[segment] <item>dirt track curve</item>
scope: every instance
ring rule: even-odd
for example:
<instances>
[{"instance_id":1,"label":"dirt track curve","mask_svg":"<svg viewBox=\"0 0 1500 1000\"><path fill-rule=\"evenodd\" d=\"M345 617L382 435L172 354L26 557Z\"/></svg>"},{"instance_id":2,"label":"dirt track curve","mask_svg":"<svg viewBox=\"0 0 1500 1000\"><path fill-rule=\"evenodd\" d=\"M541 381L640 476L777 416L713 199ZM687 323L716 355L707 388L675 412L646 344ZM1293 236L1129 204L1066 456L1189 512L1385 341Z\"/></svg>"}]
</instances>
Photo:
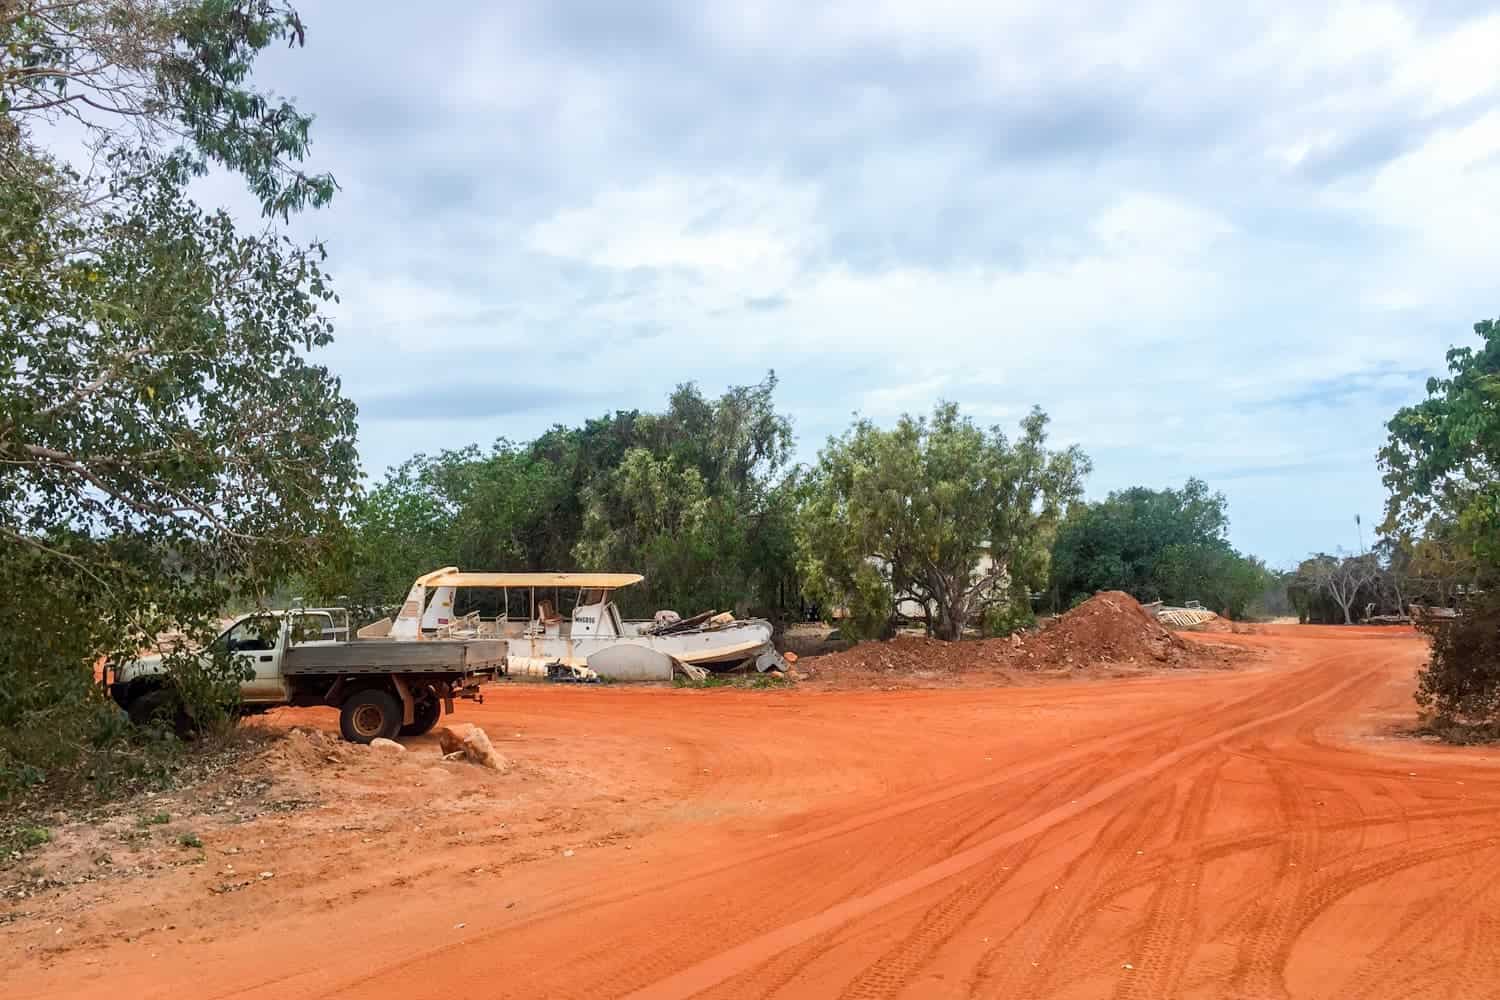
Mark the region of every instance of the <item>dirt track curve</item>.
<instances>
[{"instance_id":1,"label":"dirt track curve","mask_svg":"<svg viewBox=\"0 0 1500 1000\"><path fill-rule=\"evenodd\" d=\"M1381 735L1411 715L1412 675L1425 650L1418 637L1379 630L1290 628L1220 639L1271 648L1272 657L1244 671L1018 688L883 692L773 693L531 689L504 693L460 716L499 731L524 725L527 739L503 750L589 760L612 807L577 815L579 849L515 866L495 881L468 876L477 849L436 844L422 856L391 859L424 874L414 885L377 884L331 903L316 879L305 880L238 933L164 948L113 947L86 969L77 953L11 970L8 997L377 998L995 997L1000 998L1500 998L1500 750L1443 748ZM340 873L336 855L322 862L331 883Z\"/></svg>"}]
</instances>

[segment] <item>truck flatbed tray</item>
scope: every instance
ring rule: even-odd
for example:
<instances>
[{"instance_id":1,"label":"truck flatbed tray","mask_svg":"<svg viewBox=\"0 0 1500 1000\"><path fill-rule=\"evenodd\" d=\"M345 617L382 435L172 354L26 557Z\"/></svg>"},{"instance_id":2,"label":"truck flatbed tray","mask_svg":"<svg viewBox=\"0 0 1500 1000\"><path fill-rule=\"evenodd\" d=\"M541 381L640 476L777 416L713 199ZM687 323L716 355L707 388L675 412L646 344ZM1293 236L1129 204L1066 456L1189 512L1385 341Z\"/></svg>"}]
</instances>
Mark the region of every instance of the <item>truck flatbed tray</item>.
<instances>
[{"instance_id":1,"label":"truck flatbed tray","mask_svg":"<svg viewBox=\"0 0 1500 1000\"><path fill-rule=\"evenodd\" d=\"M468 639L412 640L369 639L331 644L309 644L291 647L283 657L282 670L284 675L392 673L466 674L487 670L503 663L508 653L508 644L502 639Z\"/></svg>"}]
</instances>

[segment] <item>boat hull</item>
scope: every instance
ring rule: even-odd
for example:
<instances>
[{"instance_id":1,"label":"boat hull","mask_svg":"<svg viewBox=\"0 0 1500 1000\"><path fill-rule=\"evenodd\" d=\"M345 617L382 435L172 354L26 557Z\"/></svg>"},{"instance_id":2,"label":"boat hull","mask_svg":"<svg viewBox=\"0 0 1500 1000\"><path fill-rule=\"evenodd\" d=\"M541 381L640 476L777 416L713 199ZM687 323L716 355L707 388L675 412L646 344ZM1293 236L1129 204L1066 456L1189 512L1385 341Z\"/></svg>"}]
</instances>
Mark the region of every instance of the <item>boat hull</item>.
<instances>
[{"instance_id":1,"label":"boat hull","mask_svg":"<svg viewBox=\"0 0 1500 1000\"><path fill-rule=\"evenodd\" d=\"M509 639L510 656L515 662L536 663L560 662L575 666L588 666L604 678L616 680L671 680L672 660L709 669L726 669L774 651L771 626L767 621L737 622L717 629L696 630L663 636L639 635L600 637L573 637L542 636ZM640 649L640 655L631 655L631 649Z\"/></svg>"}]
</instances>

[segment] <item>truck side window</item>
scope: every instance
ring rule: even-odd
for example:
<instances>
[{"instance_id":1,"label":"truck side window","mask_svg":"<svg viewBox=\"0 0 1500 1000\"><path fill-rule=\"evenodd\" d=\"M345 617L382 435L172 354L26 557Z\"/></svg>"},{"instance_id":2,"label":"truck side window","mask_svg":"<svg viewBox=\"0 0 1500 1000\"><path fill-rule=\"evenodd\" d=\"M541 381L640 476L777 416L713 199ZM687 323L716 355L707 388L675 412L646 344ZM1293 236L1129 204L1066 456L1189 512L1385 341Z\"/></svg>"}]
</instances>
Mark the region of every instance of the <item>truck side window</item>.
<instances>
[{"instance_id":1,"label":"truck side window","mask_svg":"<svg viewBox=\"0 0 1500 1000\"><path fill-rule=\"evenodd\" d=\"M238 652L271 651L276 648L279 627L275 619L268 617L257 617L244 620L233 627L228 634L228 652Z\"/></svg>"}]
</instances>

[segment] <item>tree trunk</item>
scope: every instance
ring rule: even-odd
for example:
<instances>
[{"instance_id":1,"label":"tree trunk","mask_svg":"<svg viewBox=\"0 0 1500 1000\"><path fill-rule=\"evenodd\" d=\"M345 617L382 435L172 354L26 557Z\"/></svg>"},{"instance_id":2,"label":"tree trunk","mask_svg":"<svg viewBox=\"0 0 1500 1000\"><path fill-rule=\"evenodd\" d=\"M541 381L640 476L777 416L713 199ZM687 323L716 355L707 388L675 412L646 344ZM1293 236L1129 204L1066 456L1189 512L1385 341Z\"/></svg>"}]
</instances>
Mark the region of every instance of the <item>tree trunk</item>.
<instances>
[{"instance_id":1,"label":"tree trunk","mask_svg":"<svg viewBox=\"0 0 1500 1000\"><path fill-rule=\"evenodd\" d=\"M934 630L934 635L938 638L945 641L955 641L961 638L966 621L966 616L954 605L946 601L940 601L938 605L938 620Z\"/></svg>"}]
</instances>

